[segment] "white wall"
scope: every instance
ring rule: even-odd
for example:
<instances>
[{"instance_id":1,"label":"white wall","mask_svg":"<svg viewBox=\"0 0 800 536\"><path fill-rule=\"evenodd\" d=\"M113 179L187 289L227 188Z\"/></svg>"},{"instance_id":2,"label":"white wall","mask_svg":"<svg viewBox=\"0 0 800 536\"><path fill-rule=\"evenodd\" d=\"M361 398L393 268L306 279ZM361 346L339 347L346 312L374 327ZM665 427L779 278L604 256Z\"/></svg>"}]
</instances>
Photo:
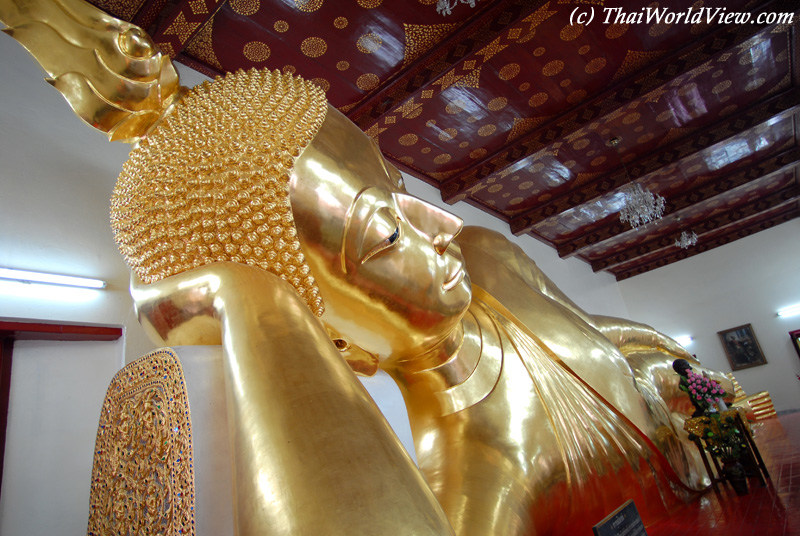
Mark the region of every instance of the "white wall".
<instances>
[{"instance_id":1,"label":"white wall","mask_svg":"<svg viewBox=\"0 0 800 536\"><path fill-rule=\"evenodd\" d=\"M14 349L2 488L0 499L0 533L4 536L24 536L54 534L74 535L85 534L89 513L89 498L93 453L99 417L106 390L113 376L122 365L122 341L103 342L16 341Z\"/></svg>"},{"instance_id":2,"label":"white wall","mask_svg":"<svg viewBox=\"0 0 800 536\"><path fill-rule=\"evenodd\" d=\"M704 253L621 282L619 286L631 317L655 326L671 336L687 334L695 338L687 349L698 356L704 365L722 371L731 371L717 332L746 324L751 324L767 361L766 365L741 370L734 373L745 391L752 394L762 390L769 390L777 411L800 409L800 383L796 376L800 371L800 359L791 344L788 332L800 328L800 317L780 318L775 315L777 310L800 302L800 218Z\"/></svg>"}]
</instances>

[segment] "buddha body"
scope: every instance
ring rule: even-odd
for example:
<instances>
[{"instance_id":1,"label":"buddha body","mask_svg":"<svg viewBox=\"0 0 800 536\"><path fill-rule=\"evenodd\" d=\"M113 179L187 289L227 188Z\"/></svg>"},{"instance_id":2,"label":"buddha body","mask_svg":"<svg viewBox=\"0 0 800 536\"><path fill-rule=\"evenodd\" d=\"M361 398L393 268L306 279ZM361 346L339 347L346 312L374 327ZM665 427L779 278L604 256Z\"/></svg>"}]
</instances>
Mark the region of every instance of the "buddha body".
<instances>
[{"instance_id":1,"label":"buddha body","mask_svg":"<svg viewBox=\"0 0 800 536\"><path fill-rule=\"evenodd\" d=\"M632 497L647 521L661 517L692 490L703 487L700 474L679 438L668 402L659 396L665 389L635 372L620 348L647 346L648 373L686 354L676 343L641 325L588 316L563 295L516 246L497 233L478 228L464 228L461 219L407 193L400 173L385 161L376 145L339 112L329 106L284 175L286 203L270 202L280 232L262 228L263 234L297 240L298 247L279 246L293 253L302 267L273 275L251 260L238 259L245 247L207 246L207 251L232 252L235 258L209 257L211 261L133 288L142 320L166 343L194 342L198 329L182 329L202 316L225 317L223 343L231 356L241 355L236 347L256 329L268 345L271 331L289 332L292 339L308 341L304 330L318 322L329 338L304 345L303 353L340 356L363 374L383 367L399 384L407 405L420 471L456 535L529 535L586 530ZM287 318L273 298L268 312L251 311L244 316L217 295L285 294L286 280L300 286L311 281L314 288L299 291L308 308L286 303ZM210 163L208 181L229 189L231 199L247 201L251 211L265 204L234 189L269 167L244 163L215 171ZM252 372L249 367L270 355L250 360L230 357L231 377L245 375L266 391L282 378ZM133 167L122 174L117 190L127 196L132 188L175 191L175 180L164 186L141 180ZM113 200L118 237L128 237L125 197ZM271 434L270 428L288 423L269 420L248 423L249 434ZM230 77L229 83L243 88L266 75L250 72ZM180 311L180 320L166 326L160 312L167 301ZM193 244L191 230L167 230L163 235L183 236L184 243ZM275 403L249 400L233 388L228 401L242 399L249 405ZM208 283L208 277L231 270L239 274ZM185 264L194 262L185 251L171 254ZM191 292L202 294L208 305L198 306ZM251 464L236 477L238 482L248 480ZM170 262L152 263L159 270L169 270ZM222 236L235 236L237 231L223 226ZM636 381L653 386L646 394ZM283 268L295 261L285 253ZM315 382L309 363L306 381ZM156 212L175 206L167 200ZM266 195L271 201L277 195L268 188ZM134 151L131 163L142 161Z\"/></svg>"},{"instance_id":2,"label":"buddha body","mask_svg":"<svg viewBox=\"0 0 800 536\"><path fill-rule=\"evenodd\" d=\"M120 175L112 203L112 224L119 247L134 272L133 296L141 321L156 342L167 344L223 344L233 481L236 534L394 534L523 535L584 532L631 497L647 522L656 519L703 483L698 466L679 436L686 407L676 400L678 377L664 373L676 357L691 359L676 343L643 325L587 315L558 290L523 252L502 236L484 229L464 228L461 219L407 193L400 173L385 161L374 142L325 101L322 91L306 81L276 72L240 72L187 92L178 88L169 64L141 31L73 0L40 3L15 0L0 4L0 18L38 59L78 113L116 139L139 141ZM351 372L372 373L380 366L394 378L405 397L419 462L418 471ZM119 55L119 83L92 83L96 55L83 56L76 68L62 68L60 50L67 46ZM155 100L130 89L146 81L161 98L154 111L142 112L141 100ZM75 39L63 39L28 23L34 19L74 30ZM170 75L141 74L140 63ZM66 83L85 71L87 84ZM116 64L104 59L103 68L112 71Z\"/></svg>"}]
</instances>

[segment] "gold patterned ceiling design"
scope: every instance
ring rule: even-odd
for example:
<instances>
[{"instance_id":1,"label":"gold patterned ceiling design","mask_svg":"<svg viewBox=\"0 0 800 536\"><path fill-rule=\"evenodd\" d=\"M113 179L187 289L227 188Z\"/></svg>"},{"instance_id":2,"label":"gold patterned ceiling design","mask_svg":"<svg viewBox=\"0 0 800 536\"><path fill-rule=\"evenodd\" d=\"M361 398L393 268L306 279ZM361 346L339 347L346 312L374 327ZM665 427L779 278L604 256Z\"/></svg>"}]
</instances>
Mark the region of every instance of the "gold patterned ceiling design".
<instances>
[{"instance_id":1,"label":"gold patterned ceiling design","mask_svg":"<svg viewBox=\"0 0 800 536\"><path fill-rule=\"evenodd\" d=\"M386 156L402 170L438 188L448 203L463 200L508 223L513 234L528 234L555 248L562 257L574 256L624 279L711 249L800 216L798 173L798 7L795 0L657 0L647 6L663 18L648 22L625 2L607 0L479 1L474 9L460 3L447 18L436 13L435 0L395 2L367 0L91 0L102 9L146 28L163 50L179 61L209 76L255 67L299 74L321 87L331 102L376 140ZM620 223L618 213L625 199L622 188L632 181L666 198L665 217L636 230ZM697 232L699 244L684 250L673 244L683 230ZM731 25L707 18L718 13L734 13Z\"/></svg>"}]
</instances>

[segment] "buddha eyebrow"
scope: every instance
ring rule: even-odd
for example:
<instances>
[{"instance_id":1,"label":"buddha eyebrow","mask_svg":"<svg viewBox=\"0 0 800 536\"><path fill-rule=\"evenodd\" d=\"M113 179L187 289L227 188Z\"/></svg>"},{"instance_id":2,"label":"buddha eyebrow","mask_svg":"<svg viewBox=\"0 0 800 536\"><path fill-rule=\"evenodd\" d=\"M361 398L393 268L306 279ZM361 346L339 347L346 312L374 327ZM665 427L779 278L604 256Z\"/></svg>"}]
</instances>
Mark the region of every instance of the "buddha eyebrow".
<instances>
[{"instance_id":1,"label":"buddha eyebrow","mask_svg":"<svg viewBox=\"0 0 800 536\"><path fill-rule=\"evenodd\" d=\"M346 258L345 251L348 237L353 217L364 193L375 186L368 186L363 188L357 193L347 212L341 241L340 260L343 273L347 274ZM369 213L367 215L364 221L369 221L375 211L379 208L375 204L371 204Z\"/></svg>"}]
</instances>

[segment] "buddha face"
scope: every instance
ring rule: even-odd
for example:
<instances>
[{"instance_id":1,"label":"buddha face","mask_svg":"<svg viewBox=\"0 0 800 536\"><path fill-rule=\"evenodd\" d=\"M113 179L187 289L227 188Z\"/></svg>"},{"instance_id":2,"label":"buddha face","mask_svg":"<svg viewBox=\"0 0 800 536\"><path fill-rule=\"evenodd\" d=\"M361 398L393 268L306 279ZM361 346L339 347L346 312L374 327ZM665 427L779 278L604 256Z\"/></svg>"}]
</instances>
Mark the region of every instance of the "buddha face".
<instances>
[{"instance_id":1,"label":"buddha face","mask_svg":"<svg viewBox=\"0 0 800 536\"><path fill-rule=\"evenodd\" d=\"M401 359L422 353L444 339L457 325L470 303L471 291L460 250L453 240L464 223L457 217L407 193L398 170L386 162L373 142L345 117L333 108L329 108L325 121L314 139L298 158L292 173L290 196L298 237L311 270L318 283L325 307L322 320L346 340L381 359Z\"/></svg>"}]
</instances>

